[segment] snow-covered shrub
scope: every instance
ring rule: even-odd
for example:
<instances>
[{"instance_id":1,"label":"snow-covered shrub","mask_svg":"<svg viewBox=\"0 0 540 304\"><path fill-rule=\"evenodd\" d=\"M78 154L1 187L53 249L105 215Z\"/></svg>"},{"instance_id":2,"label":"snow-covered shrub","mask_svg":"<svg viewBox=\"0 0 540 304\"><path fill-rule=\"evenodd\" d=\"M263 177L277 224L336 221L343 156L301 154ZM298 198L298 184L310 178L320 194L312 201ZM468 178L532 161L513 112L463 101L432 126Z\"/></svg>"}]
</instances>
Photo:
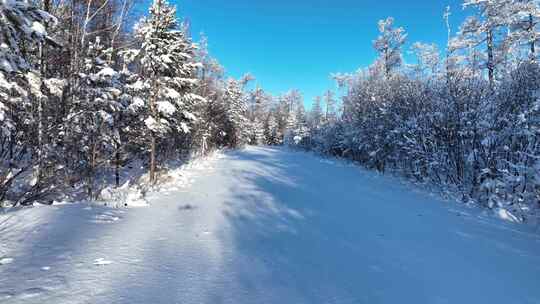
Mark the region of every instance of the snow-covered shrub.
<instances>
[{"instance_id":1,"label":"snow-covered shrub","mask_svg":"<svg viewBox=\"0 0 540 304\"><path fill-rule=\"evenodd\" d=\"M126 207L143 207L148 205L148 203L145 199L144 193L140 186L136 185L132 185L129 180L120 187L116 188L111 186L106 188L102 190L99 196L99 202L107 205L107 206L119 208Z\"/></svg>"}]
</instances>

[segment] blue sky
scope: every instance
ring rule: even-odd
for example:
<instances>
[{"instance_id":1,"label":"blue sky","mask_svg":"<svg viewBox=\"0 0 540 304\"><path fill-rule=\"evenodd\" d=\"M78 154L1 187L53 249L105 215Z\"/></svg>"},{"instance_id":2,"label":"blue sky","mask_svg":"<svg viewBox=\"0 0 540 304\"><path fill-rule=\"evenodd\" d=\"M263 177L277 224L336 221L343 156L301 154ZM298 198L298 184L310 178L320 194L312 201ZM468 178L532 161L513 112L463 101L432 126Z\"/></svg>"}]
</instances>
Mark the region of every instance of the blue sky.
<instances>
[{"instance_id":1,"label":"blue sky","mask_svg":"<svg viewBox=\"0 0 540 304\"><path fill-rule=\"evenodd\" d=\"M208 35L210 52L225 68L228 75L237 78L247 72L252 73L263 88L276 95L294 87L302 91L306 100L306 104L310 104L314 96L319 95L327 89L335 89L335 83L329 79L329 74L335 72L350 72L372 63L376 56L371 43L377 36L377 21L392 15L395 19L397 25L405 28L409 35L409 46L413 41L434 42L443 47L446 42L446 30L442 17L445 6L451 5L453 13L451 20L455 32L465 15L461 7L462 0L274 0L270 1L258 0L168 0L178 6L179 17L187 18L191 23L193 36L196 41L201 31Z\"/></svg>"}]
</instances>

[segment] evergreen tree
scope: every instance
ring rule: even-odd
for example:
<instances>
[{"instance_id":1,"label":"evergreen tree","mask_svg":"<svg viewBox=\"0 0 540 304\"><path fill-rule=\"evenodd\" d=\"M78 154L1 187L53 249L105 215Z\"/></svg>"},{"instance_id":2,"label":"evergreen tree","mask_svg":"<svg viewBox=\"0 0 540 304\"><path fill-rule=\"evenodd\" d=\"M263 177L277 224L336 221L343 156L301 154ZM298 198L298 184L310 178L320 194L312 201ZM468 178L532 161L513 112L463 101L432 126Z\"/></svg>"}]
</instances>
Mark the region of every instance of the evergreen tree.
<instances>
[{"instance_id":1,"label":"evergreen tree","mask_svg":"<svg viewBox=\"0 0 540 304\"><path fill-rule=\"evenodd\" d=\"M327 90L323 96L324 101L325 105L324 114L324 122L328 124L329 123L335 122L336 118L337 118L336 107L336 101L334 96L334 92L330 90Z\"/></svg>"},{"instance_id":2,"label":"evergreen tree","mask_svg":"<svg viewBox=\"0 0 540 304\"><path fill-rule=\"evenodd\" d=\"M82 158L79 169L83 172L87 183L87 190L89 198L94 198L96 187L94 179L100 167L109 163L119 141L119 117L126 107L121 100L122 93L120 80L121 74L109 65L110 49L106 49L98 36L95 42L90 42L85 60L84 71L79 75L81 85L80 89L81 97L72 104L69 122L70 132L66 142L74 143L73 148Z\"/></svg>"},{"instance_id":3,"label":"evergreen tree","mask_svg":"<svg viewBox=\"0 0 540 304\"><path fill-rule=\"evenodd\" d=\"M266 144L271 145L277 145L281 144L279 126L275 117L275 113L271 112L268 115L264 128L264 133Z\"/></svg>"},{"instance_id":4,"label":"evergreen tree","mask_svg":"<svg viewBox=\"0 0 540 304\"><path fill-rule=\"evenodd\" d=\"M400 67L403 61L401 51L401 49L405 42L407 35L403 28L394 28L394 19L390 17L384 20L380 20L378 24L380 35L374 42L374 47L380 55L378 60L382 66L385 76L389 77L394 70Z\"/></svg>"},{"instance_id":5,"label":"evergreen tree","mask_svg":"<svg viewBox=\"0 0 540 304\"><path fill-rule=\"evenodd\" d=\"M43 100L45 96L41 91L42 80L39 74L40 69L36 60L31 60L31 51L41 48L48 44L59 46L47 33L47 27L56 24L55 18L28 1L18 0L0 1L0 31L1 35L0 44L0 203L7 198L16 181L20 177L35 165L38 169L37 177L29 188L25 188L24 195L17 197L10 197L15 203L27 204L34 200L38 200L52 186L47 184L40 169L43 162L43 151L42 142L32 142L31 134L38 131L40 140L44 137L43 120ZM33 109L37 98L38 117L34 117Z\"/></svg>"},{"instance_id":6,"label":"evergreen tree","mask_svg":"<svg viewBox=\"0 0 540 304\"><path fill-rule=\"evenodd\" d=\"M176 16L176 9L164 0L154 0L150 10L150 18L143 18L139 23L136 30L136 36L141 43L141 47L136 56L141 67L141 80L144 86L148 88L146 103L141 114L145 116L144 122L146 129L143 136L149 136L150 164L150 181L154 183L156 179L157 157L157 146L159 138L164 138L167 133L177 132L183 134L188 134L197 118L191 111L195 104L204 100L193 92L197 81L194 73L201 64L190 61L194 56L195 47L180 28Z\"/></svg>"},{"instance_id":7,"label":"evergreen tree","mask_svg":"<svg viewBox=\"0 0 540 304\"><path fill-rule=\"evenodd\" d=\"M225 102L227 122L227 126L225 131L227 134L229 144L233 147L241 146L249 142L248 125L248 121L246 117L247 113L247 106L245 101L245 97L239 82L233 79L229 79L226 89L224 102Z\"/></svg>"},{"instance_id":8,"label":"evergreen tree","mask_svg":"<svg viewBox=\"0 0 540 304\"><path fill-rule=\"evenodd\" d=\"M497 66L500 61L500 54L502 43L497 43L497 36L503 36L498 40L503 42L506 38L506 33L504 28L508 23L508 18L511 8L509 0L466 0L463 5L466 7L476 7L480 18L469 18L462 28L462 32L474 34L478 37L475 42L475 46L485 45L486 53L486 67L488 71L488 78L491 86L494 87L495 75Z\"/></svg>"},{"instance_id":9,"label":"evergreen tree","mask_svg":"<svg viewBox=\"0 0 540 304\"><path fill-rule=\"evenodd\" d=\"M251 122L251 135L250 144L255 145L257 145L266 144L265 139L264 125L259 118L257 116L253 122Z\"/></svg>"},{"instance_id":10,"label":"evergreen tree","mask_svg":"<svg viewBox=\"0 0 540 304\"><path fill-rule=\"evenodd\" d=\"M314 99L313 105L310 114L310 129L314 130L318 129L321 125L322 120L323 118L323 114L321 104L321 97L317 95Z\"/></svg>"},{"instance_id":11,"label":"evergreen tree","mask_svg":"<svg viewBox=\"0 0 540 304\"><path fill-rule=\"evenodd\" d=\"M540 8L537 0L515 0L511 2L508 15L508 25L511 32L510 39L519 47L524 45L528 47L528 52L529 56L532 60L536 60L537 44L540 39L540 35L538 30L538 26L540 22Z\"/></svg>"},{"instance_id":12,"label":"evergreen tree","mask_svg":"<svg viewBox=\"0 0 540 304\"><path fill-rule=\"evenodd\" d=\"M417 64L415 68L414 68L416 72L420 77L424 77L426 75L432 75L436 76L438 67L440 63L440 56L438 48L436 44L428 44L417 42L412 45L411 48L417 59Z\"/></svg>"}]
</instances>

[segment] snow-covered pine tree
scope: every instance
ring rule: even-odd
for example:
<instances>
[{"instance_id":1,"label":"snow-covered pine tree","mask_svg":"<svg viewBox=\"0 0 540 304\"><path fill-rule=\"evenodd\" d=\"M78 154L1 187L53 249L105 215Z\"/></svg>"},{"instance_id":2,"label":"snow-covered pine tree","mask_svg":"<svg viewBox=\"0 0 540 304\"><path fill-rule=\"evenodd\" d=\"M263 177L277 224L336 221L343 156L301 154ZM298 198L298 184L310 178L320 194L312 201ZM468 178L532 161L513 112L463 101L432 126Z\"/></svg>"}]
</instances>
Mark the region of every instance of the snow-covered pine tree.
<instances>
[{"instance_id":1,"label":"snow-covered pine tree","mask_svg":"<svg viewBox=\"0 0 540 304\"><path fill-rule=\"evenodd\" d=\"M254 145L258 145L265 144L264 127L263 123L262 122L259 117L254 117L254 121L250 122L251 126L251 132L250 144Z\"/></svg>"},{"instance_id":2,"label":"snow-covered pine tree","mask_svg":"<svg viewBox=\"0 0 540 304\"><path fill-rule=\"evenodd\" d=\"M322 99L320 96L316 96L314 99L311 111L310 110L309 125L310 129L315 130L317 130L321 125L323 118L323 113L321 103Z\"/></svg>"},{"instance_id":3,"label":"snow-covered pine tree","mask_svg":"<svg viewBox=\"0 0 540 304\"><path fill-rule=\"evenodd\" d=\"M289 111L286 123L286 127L285 129L283 141L284 145L290 146L294 146L295 144L295 139L298 126L297 118L296 114L295 109L293 109Z\"/></svg>"},{"instance_id":4,"label":"snow-covered pine tree","mask_svg":"<svg viewBox=\"0 0 540 304\"><path fill-rule=\"evenodd\" d=\"M402 27L394 28L394 18L390 17L384 20L380 20L378 24L380 35L373 43L374 47L379 54L379 61L383 68L385 77L389 77L393 71L401 65L403 61L401 51L402 47L406 41L407 35Z\"/></svg>"},{"instance_id":5,"label":"snow-covered pine tree","mask_svg":"<svg viewBox=\"0 0 540 304\"><path fill-rule=\"evenodd\" d=\"M330 90L328 90L323 94L323 99L325 104L324 115L324 121L326 124L330 124L335 122L337 117L336 108L336 101L334 92Z\"/></svg>"},{"instance_id":6,"label":"snow-covered pine tree","mask_svg":"<svg viewBox=\"0 0 540 304\"><path fill-rule=\"evenodd\" d=\"M227 135L227 142L232 147L239 147L249 142L249 129L247 115L247 108L246 99L240 83L236 80L232 78L228 80L224 97L225 108L226 110L227 124L225 132Z\"/></svg>"},{"instance_id":7,"label":"snow-covered pine tree","mask_svg":"<svg viewBox=\"0 0 540 304\"><path fill-rule=\"evenodd\" d=\"M249 119L253 121L257 118L262 118L264 112L267 111L268 103L268 97L263 89L258 85L249 95L249 105L248 113Z\"/></svg>"},{"instance_id":8,"label":"snow-covered pine tree","mask_svg":"<svg viewBox=\"0 0 540 304\"><path fill-rule=\"evenodd\" d=\"M70 138L66 141L73 144L73 149L77 151L80 159L80 172L84 172L89 199L95 198L97 187L95 180L99 168L107 164L112 158L120 143L120 117L125 108L122 98L122 86L120 82L121 74L110 66L109 61L111 50L106 48L101 42L100 37L96 37L95 41L89 43L84 65L84 71L79 74L80 80L80 96L72 105L68 120L70 129Z\"/></svg>"},{"instance_id":9,"label":"snow-covered pine tree","mask_svg":"<svg viewBox=\"0 0 540 304\"><path fill-rule=\"evenodd\" d=\"M57 44L48 35L46 30L47 26L56 23L56 19L51 15L40 9L35 5L27 1L21 0L5 0L0 2L0 31L2 35L0 50L0 122L2 122L1 130L5 135L12 131L15 127L11 116L9 112L13 113L17 111L7 111L17 106L14 102L22 102L14 96L26 98L26 92L31 84L26 81L21 76L25 73L33 70L37 72L35 63L28 61L28 51L36 48L43 43L48 43Z\"/></svg>"},{"instance_id":10,"label":"snow-covered pine tree","mask_svg":"<svg viewBox=\"0 0 540 304\"><path fill-rule=\"evenodd\" d=\"M195 106L198 119L194 128L195 132L192 132L193 148L204 154L213 149L224 145L222 133L224 128L224 107L221 96L223 95L223 87L222 83L224 74L224 70L217 60L211 57L208 50L208 42L206 36L203 34L199 42L195 60L203 65L198 70L198 83L196 93L206 98L207 102L202 102Z\"/></svg>"},{"instance_id":11,"label":"snow-covered pine tree","mask_svg":"<svg viewBox=\"0 0 540 304\"><path fill-rule=\"evenodd\" d=\"M253 91L249 93L248 104L248 111L247 115L250 122L250 143L256 145L265 143L264 136L264 123L266 119L270 104L271 96L267 94L259 85Z\"/></svg>"},{"instance_id":12,"label":"snow-covered pine tree","mask_svg":"<svg viewBox=\"0 0 540 304\"><path fill-rule=\"evenodd\" d=\"M308 125L308 119L302 98L296 108L296 128L295 133L296 135L294 139L296 145L306 145L310 135Z\"/></svg>"},{"instance_id":13,"label":"snow-covered pine tree","mask_svg":"<svg viewBox=\"0 0 540 304\"><path fill-rule=\"evenodd\" d=\"M470 33L479 37L476 41L474 47L485 45L486 55L486 66L488 73L489 82L492 88L494 85L497 67L500 60L500 56L499 52L500 48L503 44L501 42L506 40L507 32L504 28L508 25L509 19L509 14L512 8L510 0L465 0L463 6L476 8L478 12L478 18L470 18L464 24L461 31L465 33Z\"/></svg>"},{"instance_id":14,"label":"snow-covered pine tree","mask_svg":"<svg viewBox=\"0 0 540 304\"><path fill-rule=\"evenodd\" d=\"M8 193L15 182L21 175L32 167L34 161L42 156L28 155L34 148L31 135L34 131L31 125L35 120L32 115L32 100L30 95L35 93L41 96L41 83L36 62L29 61L30 53L45 44L59 45L47 35L47 26L56 23L56 19L33 3L22 0L2 0L0 4L0 31L1 35L0 46L0 203L7 198ZM22 197L14 198L14 204L26 204L38 199L48 188L39 184L39 177L29 190ZM41 117L39 117L37 122L41 124ZM41 154L41 150L38 146L38 154Z\"/></svg>"},{"instance_id":15,"label":"snow-covered pine tree","mask_svg":"<svg viewBox=\"0 0 540 304\"><path fill-rule=\"evenodd\" d=\"M440 55L439 50L436 44L428 44L419 42L415 42L411 47L412 52L414 53L417 59L417 63L414 69L419 76L420 77L432 76L436 76L438 67L440 63Z\"/></svg>"},{"instance_id":16,"label":"snow-covered pine tree","mask_svg":"<svg viewBox=\"0 0 540 304\"><path fill-rule=\"evenodd\" d=\"M475 16L468 16L461 25L457 36L452 38L449 43L447 57L447 72L455 75L458 70L462 77L473 78L481 76L483 67L487 57L483 51L478 49L484 38L478 29L481 27L479 19Z\"/></svg>"},{"instance_id":17,"label":"snow-covered pine tree","mask_svg":"<svg viewBox=\"0 0 540 304\"><path fill-rule=\"evenodd\" d=\"M511 32L510 38L519 48L524 46L528 48L528 55L532 60L536 60L537 48L538 41L540 40L540 33L538 27L540 23L540 6L538 0L515 0L511 2L508 17L508 25Z\"/></svg>"},{"instance_id":18,"label":"snow-covered pine tree","mask_svg":"<svg viewBox=\"0 0 540 304\"><path fill-rule=\"evenodd\" d=\"M145 105L140 108L144 117L145 130L143 136L149 137L150 165L150 182L154 184L156 180L157 158L157 147L159 139L172 132L186 135L190 133L194 123L197 119L192 110L196 103L204 102L204 98L194 93L196 83L195 72L202 65L192 61L196 47L187 36L186 32L180 29L176 15L176 8L168 4L167 0L155 0L150 8L150 17L141 19L136 28L136 38L141 42L141 46L136 55L137 62L141 68L141 75L142 87L148 88L146 96L142 96Z\"/></svg>"},{"instance_id":19,"label":"snow-covered pine tree","mask_svg":"<svg viewBox=\"0 0 540 304\"><path fill-rule=\"evenodd\" d=\"M284 113L286 119L285 124L283 135L283 144L292 146L295 145L298 140L295 140L298 134L299 129L298 112L301 105L303 109L303 99L302 95L299 90L294 89L286 93L282 98L282 103L285 108Z\"/></svg>"},{"instance_id":20,"label":"snow-covered pine tree","mask_svg":"<svg viewBox=\"0 0 540 304\"><path fill-rule=\"evenodd\" d=\"M279 126L275 116L276 115L274 111L273 111L269 113L264 125L264 129L265 143L269 145L277 145L281 144L281 142L279 130Z\"/></svg>"},{"instance_id":21,"label":"snow-covered pine tree","mask_svg":"<svg viewBox=\"0 0 540 304\"><path fill-rule=\"evenodd\" d=\"M3 73L17 73L22 71L26 71L32 68L32 64L27 61L26 50L21 47L21 43L25 42L35 46L45 42L57 45L57 43L47 34L46 27L56 22L56 18L41 9L28 1L22 0L3 0L0 4L0 30L3 36L3 44L0 50L0 70Z\"/></svg>"}]
</instances>

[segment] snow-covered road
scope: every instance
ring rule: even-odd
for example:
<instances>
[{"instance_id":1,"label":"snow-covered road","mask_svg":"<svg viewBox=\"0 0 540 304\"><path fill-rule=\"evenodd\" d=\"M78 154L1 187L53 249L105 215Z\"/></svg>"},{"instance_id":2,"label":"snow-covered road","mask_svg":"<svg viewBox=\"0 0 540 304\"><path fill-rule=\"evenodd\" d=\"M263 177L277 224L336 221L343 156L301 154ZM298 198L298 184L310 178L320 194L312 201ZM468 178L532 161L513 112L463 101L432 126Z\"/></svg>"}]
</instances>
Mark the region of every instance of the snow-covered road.
<instances>
[{"instance_id":1,"label":"snow-covered road","mask_svg":"<svg viewBox=\"0 0 540 304\"><path fill-rule=\"evenodd\" d=\"M339 162L277 148L251 148L226 154L190 171L191 185L150 196L151 207L131 209L110 209L79 204L32 208L0 215L0 303L90 303L94 304L137 303L249 304L280 303L294 304L377 303L513 303L540 303L540 237L529 227L502 222L481 213L410 190L395 180Z\"/></svg>"}]
</instances>

